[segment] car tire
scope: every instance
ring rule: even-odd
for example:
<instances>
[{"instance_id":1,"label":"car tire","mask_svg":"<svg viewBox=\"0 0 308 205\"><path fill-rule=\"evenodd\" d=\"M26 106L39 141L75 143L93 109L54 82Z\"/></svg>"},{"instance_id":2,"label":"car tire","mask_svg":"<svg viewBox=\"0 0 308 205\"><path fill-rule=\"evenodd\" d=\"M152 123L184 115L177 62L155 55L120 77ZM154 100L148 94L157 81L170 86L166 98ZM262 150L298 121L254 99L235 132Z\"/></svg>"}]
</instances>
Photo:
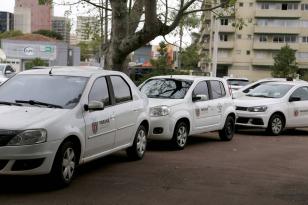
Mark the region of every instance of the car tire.
<instances>
[{"instance_id":1,"label":"car tire","mask_svg":"<svg viewBox=\"0 0 308 205\"><path fill-rule=\"evenodd\" d=\"M136 132L134 140L133 145L126 150L128 157L132 160L141 160L144 156L146 150L147 142L147 129L142 125L140 125Z\"/></svg>"},{"instance_id":2,"label":"car tire","mask_svg":"<svg viewBox=\"0 0 308 205\"><path fill-rule=\"evenodd\" d=\"M223 129L219 131L219 136L222 141L231 141L233 138L235 131L235 121L234 117L233 117L229 115L226 119Z\"/></svg>"},{"instance_id":3,"label":"car tire","mask_svg":"<svg viewBox=\"0 0 308 205\"><path fill-rule=\"evenodd\" d=\"M270 135L276 136L280 135L283 130L285 125L284 126L284 121L283 117L279 114L276 114L272 115L270 119L268 124L267 131Z\"/></svg>"},{"instance_id":4,"label":"car tire","mask_svg":"<svg viewBox=\"0 0 308 205\"><path fill-rule=\"evenodd\" d=\"M78 153L74 145L75 144L70 141L65 141L60 147L58 151L57 152L50 175L51 175L52 183L58 187L65 187L69 185L72 181L76 171L76 168L78 164Z\"/></svg>"},{"instance_id":5,"label":"car tire","mask_svg":"<svg viewBox=\"0 0 308 205\"><path fill-rule=\"evenodd\" d=\"M180 122L178 122L175 127L172 140L172 143L175 148L179 150L183 150L185 147L187 143L188 135L189 131L188 130L188 124L182 121Z\"/></svg>"}]
</instances>

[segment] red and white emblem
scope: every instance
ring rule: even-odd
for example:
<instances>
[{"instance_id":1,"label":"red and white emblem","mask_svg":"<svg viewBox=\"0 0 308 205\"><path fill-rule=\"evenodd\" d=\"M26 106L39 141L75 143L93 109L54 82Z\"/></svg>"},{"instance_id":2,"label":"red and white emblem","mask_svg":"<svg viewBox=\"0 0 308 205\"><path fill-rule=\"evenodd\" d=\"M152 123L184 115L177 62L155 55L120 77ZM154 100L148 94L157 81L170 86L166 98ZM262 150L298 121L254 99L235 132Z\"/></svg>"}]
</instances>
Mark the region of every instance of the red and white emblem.
<instances>
[{"instance_id":1,"label":"red and white emblem","mask_svg":"<svg viewBox=\"0 0 308 205\"><path fill-rule=\"evenodd\" d=\"M98 122L93 122L92 125L92 130L93 134L96 134L98 130Z\"/></svg>"},{"instance_id":2,"label":"red and white emblem","mask_svg":"<svg viewBox=\"0 0 308 205\"><path fill-rule=\"evenodd\" d=\"M294 111L294 116L297 117L299 116L299 111L297 110Z\"/></svg>"}]
</instances>

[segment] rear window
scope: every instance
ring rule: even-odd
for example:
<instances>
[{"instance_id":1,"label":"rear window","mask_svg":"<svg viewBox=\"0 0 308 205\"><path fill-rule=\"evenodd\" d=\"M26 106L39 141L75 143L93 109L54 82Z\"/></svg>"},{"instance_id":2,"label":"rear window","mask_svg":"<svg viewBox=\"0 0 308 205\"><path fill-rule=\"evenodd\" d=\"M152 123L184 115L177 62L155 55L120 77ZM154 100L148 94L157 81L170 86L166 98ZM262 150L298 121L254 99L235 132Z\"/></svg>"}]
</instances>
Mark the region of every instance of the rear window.
<instances>
[{"instance_id":1,"label":"rear window","mask_svg":"<svg viewBox=\"0 0 308 205\"><path fill-rule=\"evenodd\" d=\"M236 86L244 86L249 84L249 81L244 79L228 79L227 81L229 85Z\"/></svg>"},{"instance_id":2,"label":"rear window","mask_svg":"<svg viewBox=\"0 0 308 205\"><path fill-rule=\"evenodd\" d=\"M212 95L212 99L216 99L221 98L226 96L226 93L223 83L219 81L210 81L211 91Z\"/></svg>"}]
</instances>

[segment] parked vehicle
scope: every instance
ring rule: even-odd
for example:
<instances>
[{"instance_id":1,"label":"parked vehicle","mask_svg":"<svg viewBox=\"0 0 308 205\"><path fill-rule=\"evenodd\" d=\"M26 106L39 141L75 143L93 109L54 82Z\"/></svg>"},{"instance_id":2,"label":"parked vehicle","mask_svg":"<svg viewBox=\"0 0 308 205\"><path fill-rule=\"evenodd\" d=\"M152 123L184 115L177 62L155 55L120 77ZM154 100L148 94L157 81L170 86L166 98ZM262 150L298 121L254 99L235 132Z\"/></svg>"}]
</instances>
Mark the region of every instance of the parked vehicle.
<instances>
[{"instance_id":1,"label":"parked vehicle","mask_svg":"<svg viewBox=\"0 0 308 205\"><path fill-rule=\"evenodd\" d=\"M10 78L16 74L16 72L11 65L7 64L0 64L0 85Z\"/></svg>"},{"instance_id":2,"label":"parked vehicle","mask_svg":"<svg viewBox=\"0 0 308 205\"><path fill-rule=\"evenodd\" d=\"M233 138L235 121L235 109L227 83L224 79L209 77L187 76L162 76L154 77L149 79L139 86L142 93L146 94L149 99L150 105L150 128L149 139L156 140L171 140L174 146L178 149L183 149L186 145L188 136L194 134L219 130L219 135L221 140L228 141Z\"/></svg>"},{"instance_id":3,"label":"parked vehicle","mask_svg":"<svg viewBox=\"0 0 308 205\"><path fill-rule=\"evenodd\" d=\"M273 82L277 82L294 81L302 81L300 80L291 79L283 78L264 78L266 79L261 79L257 81L247 85L241 88L240 89L233 92L233 98L235 99L244 96L257 87L265 83Z\"/></svg>"},{"instance_id":4,"label":"parked vehicle","mask_svg":"<svg viewBox=\"0 0 308 205\"><path fill-rule=\"evenodd\" d=\"M233 92L240 89L248 84L249 84L249 80L246 78L242 78L228 77L224 77L224 80L225 78L228 84L232 90Z\"/></svg>"},{"instance_id":5,"label":"parked vehicle","mask_svg":"<svg viewBox=\"0 0 308 205\"><path fill-rule=\"evenodd\" d=\"M143 158L146 148L147 137L149 126L149 117L148 100L127 76L119 72L77 68L58 68L56 69L43 69L31 70L20 73L9 80L0 87L0 175L26 175L49 174L60 185L68 185L71 181L77 166L125 148L129 157L137 160Z\"/></svg>"},{"instance_id":6,"label":"parked vehicle","mask_svg":"<svg viewBox=\"0 0 308 205\"><path fill-rule=\"evenodd\" d=\"M241 126L264 128L272 135L279 135L286 128L291 128L308 127L308 83L303 81L292 81L290 82L275 82L263 84L252 90L245 96L235 100L236 110L238 118L237 117L236 125Z\"/></svg>"}]
</instances>

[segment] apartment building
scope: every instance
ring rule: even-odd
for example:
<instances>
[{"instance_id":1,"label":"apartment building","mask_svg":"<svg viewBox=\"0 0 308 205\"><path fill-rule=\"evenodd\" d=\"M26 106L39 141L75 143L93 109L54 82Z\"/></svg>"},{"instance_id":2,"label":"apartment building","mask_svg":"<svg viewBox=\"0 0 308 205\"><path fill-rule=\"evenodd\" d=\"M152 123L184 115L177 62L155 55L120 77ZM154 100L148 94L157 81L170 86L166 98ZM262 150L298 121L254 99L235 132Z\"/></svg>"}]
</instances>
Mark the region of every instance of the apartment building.
<instances>
[{"instance_id":1,"label":"apartment building","mask_svg":"<svg viewBox=\"0 0 308 205\"><path fill-rule=\"evenodd\" d=\"M70 43L70 30L71 24L69 19L65 17L52 16L52 30L57 33L61 35L62 36L64 41L68 43Z\"/></svg>"},{"instance_id":2,"label":"apartment building","mask_svg":"<svg viewBox=\"0 0 308 205\"><path fill-rule=\"evenodd\" d=\"M92 40L94 35L99 35L100 33L100 25L99 20L95 17L82 16L78 16L77 19L77 27L76 31L77 37L77 41L78 43L84 41L90 41Z\"/></svg>"},{"instance_id":3,"label":"apartment building","mask_svg":"<svg viewBox=\"0 0 308 205\"><path fill-rule=\"evenodd\" d=\"M204 23L202 31L202 53L203 58L200 63L201 68L207 72L212 72L215 67L216 57L217 55L217 76L233 75L235 77L247 77L252 80L256 80L265 77L270 77L271 73L270 68L274 63L273 58L280 49L287 44L296 51L297 63L301 69L308 69L308 0L238 0L235 9L235 16L227 13L226 11L224 17L215 18L214 14L208 13L204 14ZM242 28L233 26L242 19L244 23Z\"/></svg>"}]
</instances>

